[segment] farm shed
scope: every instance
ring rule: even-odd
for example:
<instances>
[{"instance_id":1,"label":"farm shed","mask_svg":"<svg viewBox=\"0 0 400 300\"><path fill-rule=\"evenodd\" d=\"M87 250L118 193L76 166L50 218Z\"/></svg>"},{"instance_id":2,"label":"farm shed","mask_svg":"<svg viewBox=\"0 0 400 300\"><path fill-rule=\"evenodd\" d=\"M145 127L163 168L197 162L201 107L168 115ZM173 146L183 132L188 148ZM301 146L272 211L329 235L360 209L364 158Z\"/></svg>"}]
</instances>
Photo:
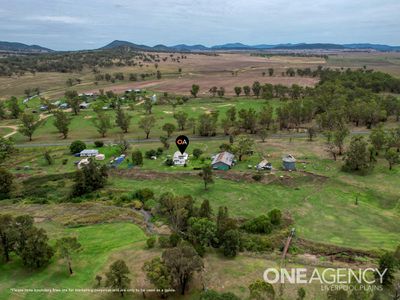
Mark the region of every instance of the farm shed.
<instances>
[{"instance_id":1,"label":"farm shed","mask_svg":"<svg viewBox=\"0 0 400 300\"><path fill-rule=\"evenodd\" d=\"M188 159L188 154L186 152L182 154L181 153L180 151L176 151L173 156L173 161L174 165L179 166L184 166L186 163Z\"/></svg>"},{"instance_id":2,"label":"farm shed","mask_svg":"<svg viewBox=\"0 0 400 300\"><path fill-rule=\"evenodd\" d=\"M99 153L99 151L95 149L85 149L80 152L80 157L90 157L97 156Z\"/></svg>"},{"instance_id":3,"label":"farm shed","mask_svg":"<svg viewBox=\"0 0 400 300\"><path fill-rule=\"evenodd\" d=\"M262 160L258 165L257 163L256 169L259 170L272 170L272 164L266 160Z\"/></svg>"},{"instance_id":4,"label":"farm shed","mask_svg":"<svg viewBox=\"0 0 400 300\"><path fill-rule=\"evenodd\" d=\"M290 154L286 154L288 155L283 156L282 161L284 170L289 171L297 170L296 169L296 159Z\"/></svg>"},{"instance_id":5,"label":"farm shed","mask_svg":"<svg viewBox=\"0 0 400 300\"><path fill-rule=\"evenodd\" d=\"M231 153L225 151L218 154L213 157L212 158L212 162L211 164L213 169L222 170L229 170L234 164L234 155Z\"/></svg>"}]
</instances>

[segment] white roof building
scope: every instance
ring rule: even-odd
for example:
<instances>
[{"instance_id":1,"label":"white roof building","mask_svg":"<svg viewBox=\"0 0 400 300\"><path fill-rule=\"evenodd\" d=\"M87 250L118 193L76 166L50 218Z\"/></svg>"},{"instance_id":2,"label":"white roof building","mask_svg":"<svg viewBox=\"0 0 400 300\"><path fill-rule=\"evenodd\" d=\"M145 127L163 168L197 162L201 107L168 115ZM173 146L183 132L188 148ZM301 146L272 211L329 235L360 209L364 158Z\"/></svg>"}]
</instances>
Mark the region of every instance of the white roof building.
<instances>
[{"instance_id":1,"label":"white roof building","mask_svg":"<svg viewBox=\"0 0 400 300\"><path fill-rule=\"evenodd\" d=\"M188 155L189 156L186 152L182 154L180 151L176 151L173 156L173 159L174 165L180 166L184 166L186 163L188 159Z\"/></svg>"},{"instance_id":2,"label":"white roof building","mask_svg":"<svg viewBox=\"0 0 400 300\"><path fill-rule=\"evenodd\" d=\"M99 151L95 149L85 149L80 152L80 157L91 157L95 156L99 154Z\"/></svg>"}]
</instances>

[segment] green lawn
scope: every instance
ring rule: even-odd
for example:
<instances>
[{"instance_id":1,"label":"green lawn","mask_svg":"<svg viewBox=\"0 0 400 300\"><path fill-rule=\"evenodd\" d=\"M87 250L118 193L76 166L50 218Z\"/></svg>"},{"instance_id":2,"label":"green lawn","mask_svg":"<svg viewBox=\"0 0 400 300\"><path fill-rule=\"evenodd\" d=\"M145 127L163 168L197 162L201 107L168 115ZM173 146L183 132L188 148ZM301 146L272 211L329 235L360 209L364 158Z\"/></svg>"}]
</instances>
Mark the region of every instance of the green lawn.
<instances>
[{"instance_id":1,"label":"green lawn","mask_svg":"<svg viewBox=\"0 0 400 300\"><path fill-rule=\"evenodd\" d=\"M0 299L78 299L91 299L91 294L77 294L71 293L50 295L41 293L31 293L24 295L12 293L9 288L91 288L95 287L95 277L103 268L108 259L112 253L128 248L133 249L139 249L143 247L140 242L146 239L144 232L136 225L129 223L119 223L87 226L78 228L73 228L65 229L56 225L45 223L43 225L51 237L52 244L54 244L54 239L64 236L76 236L82 245L82 251L73 256L73 268L76 274L69 276L65 263L56 257L54 258L49 266L41 270L35 271L28 271L23 268L20 261L17 257L13 257L13 261L7 264L0 265Z\"/></svg>"}]
</instances>

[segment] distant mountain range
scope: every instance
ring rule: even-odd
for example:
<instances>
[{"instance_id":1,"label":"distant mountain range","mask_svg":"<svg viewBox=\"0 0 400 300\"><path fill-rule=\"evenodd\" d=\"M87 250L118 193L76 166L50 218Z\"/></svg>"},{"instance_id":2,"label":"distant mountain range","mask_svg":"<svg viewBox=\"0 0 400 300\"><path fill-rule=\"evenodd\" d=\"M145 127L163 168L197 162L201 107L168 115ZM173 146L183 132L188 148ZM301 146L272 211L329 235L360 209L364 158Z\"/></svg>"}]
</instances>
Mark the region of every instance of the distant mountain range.
<instances>
[{"instance_id":1,"label":"distant mountain range","mask_svg":"<svg viewBox=\"0 0 400 300\"><path fill-rule=\"evenodd\" d=\"M54 52L51 49L39 46L40 45L29 45L21 43L16 42L12 42L0 41L0 51L22 52L33 53L43 53Z\"/></svg>"},{"instance_id":2,"label":"distant mountain range","mask_svg":"<svg viewBox=\"0 0 400 300\"><path fill-rule=\"evenodd\" d=\"M365 50L388 51L400 51L400 46L392 46L388 45L364 43L344 44L320 43L279 44L273 45L264 44L254 45L248 45L240 43L230 43L208 47L200 44L194 45L178 44L180 45L168 46L160 44L154 46L150 46L132 43L132 42L117 40L114 41L96 50L105 50L125 47L141 51L182 51L186 52L207 51L222 51L245 50ZM22 43L10 42L4 42L0 41L0 51L7 51L31 53L46 53L53 52L54 50L36 45L27 45Z\"/></svg>"}]
</instances>

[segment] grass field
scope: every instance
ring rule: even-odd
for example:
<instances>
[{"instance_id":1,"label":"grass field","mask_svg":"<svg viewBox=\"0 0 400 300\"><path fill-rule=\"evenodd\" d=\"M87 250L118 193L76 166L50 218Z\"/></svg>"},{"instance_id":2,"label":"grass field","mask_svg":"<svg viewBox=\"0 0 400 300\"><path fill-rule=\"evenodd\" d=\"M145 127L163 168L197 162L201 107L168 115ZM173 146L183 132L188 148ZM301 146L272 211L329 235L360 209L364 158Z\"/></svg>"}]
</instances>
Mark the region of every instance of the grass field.
<instances>
[{"instance_id":1,"label":"grass field","mask_svg":"<svg viewBox=\"0 0 400 300\"><path fill-rule=\"evenodd\" d=\"M14 257L12 263L0 265L0 299L22 299L18 293L11 293L10 288L82 288L91 288L95 287L95 277L103 268L112 253L123 250L124 248L137 249L143 249L143 241L147 238L142 230L134 224L121 223L98 225L76 228L66 228L60 227L56 224L51 224L45 223L43 226L49 234L53 244L55 239L65 236L76 236L82 247L82 251L73 256L73 263L74 275L69 276L65 263L54 257L50 266L44 269L32 272L26 272L18 258ZM76 299L77 295L73 293L62 293L53 295L44 293L30 293L23 296L24 299ZM91 299L93 295L89 294L79 294L80 299Z\"/></svg>"}]
</instances>

